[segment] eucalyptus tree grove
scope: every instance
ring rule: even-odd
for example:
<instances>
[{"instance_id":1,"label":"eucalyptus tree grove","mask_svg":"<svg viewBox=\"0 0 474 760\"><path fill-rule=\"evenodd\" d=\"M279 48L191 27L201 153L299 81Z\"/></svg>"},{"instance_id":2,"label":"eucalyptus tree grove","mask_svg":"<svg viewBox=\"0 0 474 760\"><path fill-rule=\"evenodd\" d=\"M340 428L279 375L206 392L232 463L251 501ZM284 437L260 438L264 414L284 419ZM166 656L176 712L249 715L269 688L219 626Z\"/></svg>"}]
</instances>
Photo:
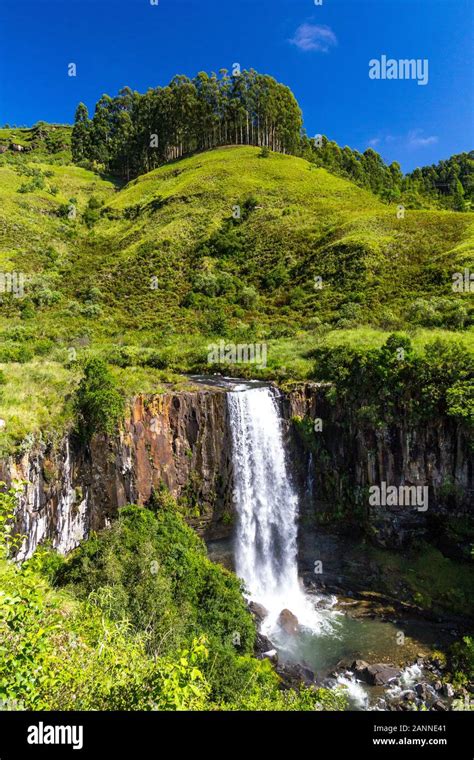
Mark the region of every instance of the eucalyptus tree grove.
<instances>
[{"instance_id":1,"label":"eucalyptus tree grove","mask_svg":"<svg viewBox=\"0 0 474 760\"><path fill-rule=\"evenodd\" d=\"M266 146L272 150L284 153L297 153L301 140L302 116L298 104L290 89L269 76L259 74L253 70L231 75L223 68L218 75L201 72L191 80L184 76L175 76L168 86L150 89L144 95L124 87L114 99L104 94L96 104L94 116L90 119L85 105L81 103L77 108L72 140L73 157L77 162L86 159L103 165L109 171L128 180L163 163L200 150L210 149L224 145L241 145Z\"/></svg>"},{"instance_id":2,"label":"eucalyptus tree grove","mask_svg":"<svg viewBox=\"0 0 474 760\"><path fill-rule=\"evenodd\" d=\"M105 171L128 181L165 163L196 152L226 145L249 145L269 148L274 151L301 156L314 164L370 190L387 202L404 203L411 209L432 205L461 211L472 209L474 204L474 152L463 153L435 166L418 169L404 177L399 164L393 161L389 166L370 146L362 153L347 146L343 148L321 135L309 139L303 128L301 111L291 90L271 77L252 70L229 74L227 70L221 68L219 75L200 72L192 80L185 76L175 76L168 86L149 89L144 95L125 87L113 98L104 94L96 104L94 116L90 119L86 106L81 102L77 108L72 136L72 151L75 162L86 161Z\"/></svg>"}]
</instances>

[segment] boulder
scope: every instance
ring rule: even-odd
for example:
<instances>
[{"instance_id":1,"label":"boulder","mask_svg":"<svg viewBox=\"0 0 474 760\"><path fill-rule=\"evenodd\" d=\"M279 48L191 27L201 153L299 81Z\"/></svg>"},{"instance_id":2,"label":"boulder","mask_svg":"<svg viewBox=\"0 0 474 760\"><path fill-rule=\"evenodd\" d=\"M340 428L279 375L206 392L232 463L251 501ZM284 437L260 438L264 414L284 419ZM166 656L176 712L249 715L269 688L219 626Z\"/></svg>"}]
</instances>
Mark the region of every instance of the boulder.
<instances>
[{"instance_id":1,"label":"boulder","mask_svg":"<svg viewBox=\"0 0 474 760\"><path fill-rule=\"evenodd\" d=\"M419 683L414 686L415 691L419 698L425 701L430 697L430 692L425 683Z\"/></svg>"},{"instance_id":2,"label":"boulder","mask_svg":"<svg viewBox=\"0 0 474 760\"><path fill-rule=\"evenodd\" d=\"M249 604L249 610L253 616L257 624L259 624L266 618L268 614L268 610L262 605L256 602L252 601Z\"/></svg>"},{"instance_id":3,"label":"boulder","mask_svg":"<svg viewBox=\"0 0 474 760\"><path fill-rule=\"evenodd\" d=\"M315 675L310 669L298 664L286 663L284 664L278 664L277 671L282 680L283 688L289 688L298 689L302 683L309 686L314 683Z\"/></svg>"},{"instance_id":4,"label":"boulder","mask_svg":"<svg viewBox=\"0 0 474 760\"><path fill-rule=\"evenodd\" d=\"M390 681L400 675L400 669L393 666L381 663L369 665L360 661L355 661L359 663L359 668L355 671L359 679L370 685L377 686L385 685ZM361 666L365 664L365 668Z\"/></svg>"},{"instance_id":5,"label":"boulder","mask_svg":"<svg viewBox=\"0 0 474 760\"><path fill-rule=\"evenodd\" d=\"M288 609L283 609L278 618L278 623L283 630L289 635L293 635L297 633L299 624L296 616Z\"/></svg>"},{"instance_id":6,"label":"boulder","mask_svg":"<svg viewBox=\"0 0 474 760\"><path fill-rule=\"evenodd\" d=\"M258 659L268 659L274 666L278 665L278 654L276 649L272 649L268 651L259 656Z\"/></svg>"},{"instance_id":7,"label":"boulder","mask_svg":"<svg viewBox=\"0 0 474 760\"><path fill-rule=\"evenodd\" d=\"M358 659L352 662L351 669L355 672L353 673L358 674L362 671L364 671L369 667L369 663L363 660Z\"/></svg>"},{"instance_id":8,"label":"boulder","mask_svg":"<svg viewBox=\"0 0 474 760\"><path fill-rule=\"evenodd\" d=\"M257 656L262 656L268 651L273 649L273 645L270 639L257 631L256 639L255 640L254 651Z\"/></svg>"}]
</instances>

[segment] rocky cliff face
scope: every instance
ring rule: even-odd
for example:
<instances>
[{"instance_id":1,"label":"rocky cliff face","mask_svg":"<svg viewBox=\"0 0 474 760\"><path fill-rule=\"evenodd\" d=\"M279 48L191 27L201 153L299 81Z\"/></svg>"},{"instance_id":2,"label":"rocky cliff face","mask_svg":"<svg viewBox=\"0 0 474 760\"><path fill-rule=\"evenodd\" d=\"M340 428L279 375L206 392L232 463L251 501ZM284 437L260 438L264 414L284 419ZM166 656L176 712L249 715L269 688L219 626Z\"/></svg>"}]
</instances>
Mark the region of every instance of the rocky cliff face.
<instances>
[{"instance_id":1,"label":"rocky cliff face","mask_svg":"<svg viewBox=\"0 0 474 760\"><path fill-rule=\"evenodd\" d=\"M126 503L147 504L154 490L164 484L181 503L189 522L207 539L230 536L233 522L231 442L225 389L204 387L200 390L133 398L122 429L113 437L96 436L89 447L81 449L70 435L54 446L40 443L19 458L0 462L0 479L9 483L23 481L17 517L18 530L26 537L19 557L29 557L38 543L48 539L60 552L68 552L92 531L106 526ZM461 515L467 511L472 493L472 461L467 436L459 425L448 419L435 420L417 429L402 423L386 430L361 427L342 406L329 404L326 387L306 383L279 399L287 425L292 470L302 492L302 521L335 525L340 521L358 523L381 546L397 547L429 531L433 520L446 514ZM371 507L368 503L368 487L382 483L429 486L429 507L425 514L411 508ZM313 420L322 419L322 431L314 432Z\"/></svg>"},{"instance_id":2,"label":"rocky cliff face","mask_svg":"<svg viewBox=\"0 0 474 760\"><path fill-rule=\"evenodd\" d=\"M23 481L17 517L17 529L26 537L19 558L29 557L38 543L48 539L60 552L68 552L93 530L97 530L107 525L120 507L130 503L147 504L154 489L164 484L176 498L182 502L190 524L207 537L214 538L229 532L231 517L231 470L230 441L225 393L218 389L170 393L148 397L137 396L130 404L123 428L115 437L95 436L88 448L79 447L72 436L66 436L58 446L38 444L19 458L0 462L0 478L8 483Z\"/></svg>"},{"instance_id":3,"label":"rocky cliff face","mask_svg":"<svg viewBox=\"0 0 474 760\"><path fill-rule=\"evenodd\" d=\"M345 408L340 403L330 404L326 386L306 383L290 393L286 401L286 416L293 421L293 457L299 482L306 495L304 502L306 515L327 522L342 520L361 523L380 546L399 547L421 537L427 537L435 526L439 527L445 517L461 517L471 509L473 490L472 442L466 429L452 418L435 418L417 426L403 419L388 427L375 428L360 423L353 411ZM410 506L370 505L369 488L383 484L397 486L426 486L428 498L425 510Z\"/></svg>"},{"instance_id":4,"label":"rocky cliff face","mask_svg":"<svg viewBox=\"0 0 474 760\"><path fill-rule=\"evenodd\" d=\"M90 494L86 484L80 476L76 460L72 454L69 438L65 437L58 446L49 445L39 442L16 459L12 457L0 462L0 479L9 486L15 485L18 489L17 530L24 538L18 557L21 561L30 557L37 545L47 540L60 552L66 553L75 547L88 534L90 526L89 503Z\"/></svg>"}]
</instances>

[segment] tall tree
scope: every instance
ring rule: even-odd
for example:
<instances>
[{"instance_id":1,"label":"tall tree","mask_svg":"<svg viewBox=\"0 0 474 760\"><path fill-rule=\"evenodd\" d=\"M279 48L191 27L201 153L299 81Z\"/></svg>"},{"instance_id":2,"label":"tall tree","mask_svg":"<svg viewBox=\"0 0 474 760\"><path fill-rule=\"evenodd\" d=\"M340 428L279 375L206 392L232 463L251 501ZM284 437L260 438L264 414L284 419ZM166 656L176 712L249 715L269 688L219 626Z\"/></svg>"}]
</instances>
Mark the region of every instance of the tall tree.
<instances>
[{"instance_id":1,"label":"tall tree","mask_svg":"<svg viewBox=\"0 0 474 760\"><path fill-rule=\"evenodd\" d=\"M75 113L75 121L71 138L71 145L73 160L79 162L88 157L89 157L90 147L91 119L90 121L88 110L85 104L81 102L78 106Z\"/></svg>"}]
</instances>

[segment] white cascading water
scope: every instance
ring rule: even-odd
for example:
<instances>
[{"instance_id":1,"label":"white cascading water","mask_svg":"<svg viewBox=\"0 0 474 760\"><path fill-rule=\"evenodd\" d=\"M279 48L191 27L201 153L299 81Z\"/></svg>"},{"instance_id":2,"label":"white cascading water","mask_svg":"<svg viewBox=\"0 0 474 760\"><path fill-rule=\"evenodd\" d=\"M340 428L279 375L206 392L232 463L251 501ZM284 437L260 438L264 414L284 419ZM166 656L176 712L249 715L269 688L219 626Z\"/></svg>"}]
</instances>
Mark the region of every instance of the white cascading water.
<instances>
[{"instance_id":1,"label":"white cascading water","mask_svg":"<svg viewBox=\"0 0 474 760\"><path fill-rule=\"evenodd\" d=\"M243 579L250 599L263 605L270 612L261 629L268 634L276 627L278 616L283 609L288 609L297 617L300 624L317 632L325 623L324 617L317 612L299 582L297 567L297 533L298 499L287 469L282 426L274 393L268 386L250 389L236 390L228 393L228 405L233 448L234 498L238 519L235 550L237 575Z\"/></svg>"}]
</instances>

